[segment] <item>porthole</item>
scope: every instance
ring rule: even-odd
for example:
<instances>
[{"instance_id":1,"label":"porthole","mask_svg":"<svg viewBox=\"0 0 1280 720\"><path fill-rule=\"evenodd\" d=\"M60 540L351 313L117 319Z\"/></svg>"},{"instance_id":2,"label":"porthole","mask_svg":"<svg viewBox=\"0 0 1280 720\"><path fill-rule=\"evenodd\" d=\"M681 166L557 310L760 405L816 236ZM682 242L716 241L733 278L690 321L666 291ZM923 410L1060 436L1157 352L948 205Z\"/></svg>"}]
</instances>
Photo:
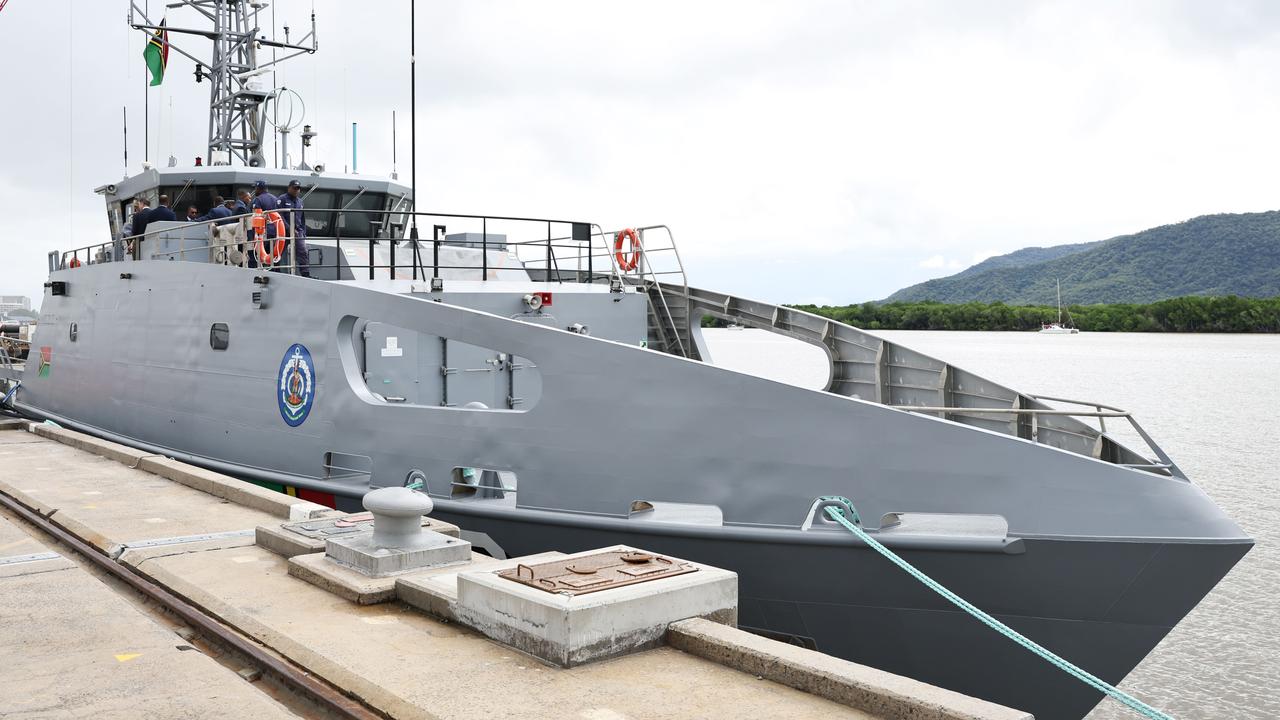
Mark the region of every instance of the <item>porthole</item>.
<instances>
[{"instance_id":1,"label":"porthole","mask_svg":"<svg viewBox=\"0 0 1280 720\"><path fill-rule=\"evenodd\" d=\"M69 339L73 342L77 340L78 334L78 327L77 323L73 322L69 326Z\"/></svg>"},{"instance_id":2,"label":"porthole","mask_svg":"<svg viewBox=\"0 0 1280 720\"><path fill-rule=\"evenodd\" d=\"M229 344L229 326L225 323L214 323L211 327L209 341L212 349L216 351L221 351L226 350Z\"/></svg>"}]
</instances>

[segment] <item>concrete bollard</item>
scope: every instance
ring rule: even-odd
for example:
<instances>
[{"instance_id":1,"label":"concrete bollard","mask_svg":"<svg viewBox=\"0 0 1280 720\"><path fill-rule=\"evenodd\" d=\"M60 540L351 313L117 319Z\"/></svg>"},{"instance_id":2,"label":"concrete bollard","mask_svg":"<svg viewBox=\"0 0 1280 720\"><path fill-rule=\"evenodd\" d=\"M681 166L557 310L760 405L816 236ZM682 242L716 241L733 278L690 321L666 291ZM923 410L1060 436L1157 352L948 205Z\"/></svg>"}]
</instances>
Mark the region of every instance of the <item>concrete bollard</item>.
<instances>
[{"instance_id":1,"label":"concrete bollard","mask_svg":"<svg viewBox=\"0 0 1280 720\"><path fill-rule=\"evenodd\" d=\"M404 487L388 487L373 490L365 494L362 501L363 507L373 515L374 526L371 544L372 549L406 549L420 546L423 541L421 518L432 511L434 504L429 496Z\"/></svg>"}]
</instances>

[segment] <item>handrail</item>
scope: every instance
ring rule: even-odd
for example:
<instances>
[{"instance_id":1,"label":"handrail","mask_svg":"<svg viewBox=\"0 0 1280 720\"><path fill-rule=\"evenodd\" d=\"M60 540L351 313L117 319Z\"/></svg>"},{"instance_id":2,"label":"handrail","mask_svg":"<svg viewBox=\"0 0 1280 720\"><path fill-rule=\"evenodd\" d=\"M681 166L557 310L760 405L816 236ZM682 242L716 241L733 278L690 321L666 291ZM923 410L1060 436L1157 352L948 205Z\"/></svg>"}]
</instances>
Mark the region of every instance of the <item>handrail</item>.
<instances>
[{"instance_id":1,"label":"handrail","mask_svg":"<svg viewBox=\"0 0 1280 720\"><path fill-rule=\"evenodd\" d=\"M901 405L889 405L893 408L921 412L980 413L1077 416L1086 417L1130 417L1130 413L1121 410L1099 411L1080 411L1049 409L1025 408L992 408L970 407L948 407Z\"/></svg>"},{"instance_id":2,"label":"handrail","mask_svg":"<svg viewBox=\"0 0 1280 720\"><path fill-rule=\"evenodd\" d=\"M0 335L0 366L13 370L22 360L24 369L26 364L20 352L11 352L11 348L19 348L24 345L26 349L26 357L30 358L30 351L32 346L30 341L4 335Z\"/></svg>"},{"instance_id":3,"label":"handrail","mask_svg":"<svg viewBox=\"0 0 1280 720\"><path fill-rule=\"evenodd\" d=\"M1032 419L1032 440L1038 443L1038 424L1035 419L1041 416L1096 417L1100 419L1108 417L1125 418L1152 452L1153 451L1161 463L1137 464L1116 463L1121 466L1137 469L1166 469L1179 478L1186 479L1185 475L1176 464L1141 426L1131 412L1112 406L1088 402L1032 395L1027 395L1033 399L1054 401L1087 406L1099 406L1100 409L1093 411L1083 411L1037 408L993 408L969 407L894 405L888 406L897 409L915 412L936 413L973 414L1004 414L1029 415ZM1104 428L1098 437L1103 437L1107 434Z\"/></svg>"},{"instance_id":4,"label":"handrail","mask_svg":"<svg viewBox=\"0 0 1280 720\"><path fill-rule=\"evenodd\" d=\"M674 345L680 356L689 357L691 352L686 348L684 340L674 318L659 276L678 275L680 287L687 303L688 288L687 277L672 230L665 224L635 227L638 234L640 245L640 261L633 273L638 276L641 283L657 290L657 303L650 294L650 303L658 320L658 330L670 352L671 341L667 337L669 327L674 336ZM649 257L670 251L675 258L676 270L656 270ZM667 234L668 242L665 246L651 247L645 239L645 231L661 230ZM608 237L615 237L620 230L616 230L606 235L602 234L610 259L616 263L613 253L608 250Z\"/></svg>"},{"instance_id":5,"label":"handrail","mask_svg":"<svg viewBox=\"0 0 1280 720\"><path fill-rule=\"evenodd\" d=\"M1120 411L1120 409L1115 407L1095 402L1083 401L1040 395L1029 395L1033 399L1052 402L1058 402L1083 406L1091 406L1100 410L1107 409ZM1099 427L1101 432L1106 433L1105 421L1103 416L1099 416Z\"/></svg>"},{"instance_id":6,"label":"handrail","mask_svg":"<svg viewBox=\"0 0 1280 720\"><path fill-rule=\"evenodd\" d=\"M603 255L609 262L601 267L607 278L619 278L619 270L609 248L605 234L598 224L558 219L411 211L398 204L392 209L349 208L349 204L341 208L305 208L300 211L331 215L335 224L348 215L385 217L391 214L402 220L411 217L446 219L480 220L486 240L482 265L488 268L488 221L531 223L546 227L546 237L532 240L507 240L504 247L517 253L523 248L533 246L545 251L545 257L532 259L526 255L519 260L527 269L545 262L547 279L563 282L561 267L586 260L586 277L576 270L576 279L580 282L595 282L599 277L594 270L596 259ZM249 214L242 213L224 218L182 222L162 228L148 228L146 232L50 254L51 270L64 270L86 264L142 259L146 240L178 233L209 232L208 227L235 223L248 230ZM371 280L376 268L389 269L393 278L400 265L395 258L395 248L400 242L413 240L395 235L401 224L396 223L390 235L384 227L365 237L344 238L340 230L331 236L341 254L342 242L369 242ZM150 253L147 258L185 259L187 254L219 249L234 245L244 249L249 239L238 239L234 242L220 242ZM586 228L587 232L569 244L556 244L552 225L564 225ZM390 262L383 266L373 260L373 247L382 240L390 241ZM287 258L273 268L296 272L296 258L292 251ZM436 251L432 265L439 272L438 251L441 245L450 242L437 236L430 240ZM290 245L294 242L295 225L290 218L288 229ZM342 266L339 260L321 266L330 269ZM425 271L415 259L413 269ZM600 246L595 244L595 235L601 238Z\"/></svg>"}]
</instances>

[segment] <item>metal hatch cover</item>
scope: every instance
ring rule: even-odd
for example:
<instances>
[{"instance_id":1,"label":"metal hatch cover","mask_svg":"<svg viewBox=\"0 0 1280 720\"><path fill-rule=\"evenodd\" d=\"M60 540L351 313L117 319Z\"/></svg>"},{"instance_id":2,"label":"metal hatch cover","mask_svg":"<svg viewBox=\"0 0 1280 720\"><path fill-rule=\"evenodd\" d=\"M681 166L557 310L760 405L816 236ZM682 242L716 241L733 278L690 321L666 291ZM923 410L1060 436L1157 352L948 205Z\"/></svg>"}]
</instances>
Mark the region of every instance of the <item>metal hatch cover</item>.
<instances>
[{"instance_id":1,"label":"metal hatch cover","mask_svg":"<svg viewBox=\"0 0 1280 720\"><path fill-rule=\"evenodd\" d=\"M495 572L498 576L551 593L575 596L694 572L698 570L697 565L650 553L632 550L614 550L588 555L559 559L537 564L519 564L514 568Z\"/></svg>"}]
</instances>

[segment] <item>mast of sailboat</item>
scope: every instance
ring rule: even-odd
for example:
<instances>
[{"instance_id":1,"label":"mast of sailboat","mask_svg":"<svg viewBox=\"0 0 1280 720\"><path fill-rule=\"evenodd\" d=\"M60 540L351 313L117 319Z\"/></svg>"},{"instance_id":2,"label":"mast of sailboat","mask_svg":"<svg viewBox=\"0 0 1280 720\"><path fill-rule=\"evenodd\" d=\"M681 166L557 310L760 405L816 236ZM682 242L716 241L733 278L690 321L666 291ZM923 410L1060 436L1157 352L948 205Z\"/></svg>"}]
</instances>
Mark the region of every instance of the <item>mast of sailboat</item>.
<instances>
[{"instance_id":1,"label":"mast of sailboat","mask_svg":"<svg viewBox=\"0 0 1280 720\"><path fill-rule=\"evenodd\" d=\"M1057 298L1058 320L1058 324L1061 325L1062 321L1061 291L1060 288L1060 279L1056 279L1057 287Z\"/></svg>"}]
</instances>

